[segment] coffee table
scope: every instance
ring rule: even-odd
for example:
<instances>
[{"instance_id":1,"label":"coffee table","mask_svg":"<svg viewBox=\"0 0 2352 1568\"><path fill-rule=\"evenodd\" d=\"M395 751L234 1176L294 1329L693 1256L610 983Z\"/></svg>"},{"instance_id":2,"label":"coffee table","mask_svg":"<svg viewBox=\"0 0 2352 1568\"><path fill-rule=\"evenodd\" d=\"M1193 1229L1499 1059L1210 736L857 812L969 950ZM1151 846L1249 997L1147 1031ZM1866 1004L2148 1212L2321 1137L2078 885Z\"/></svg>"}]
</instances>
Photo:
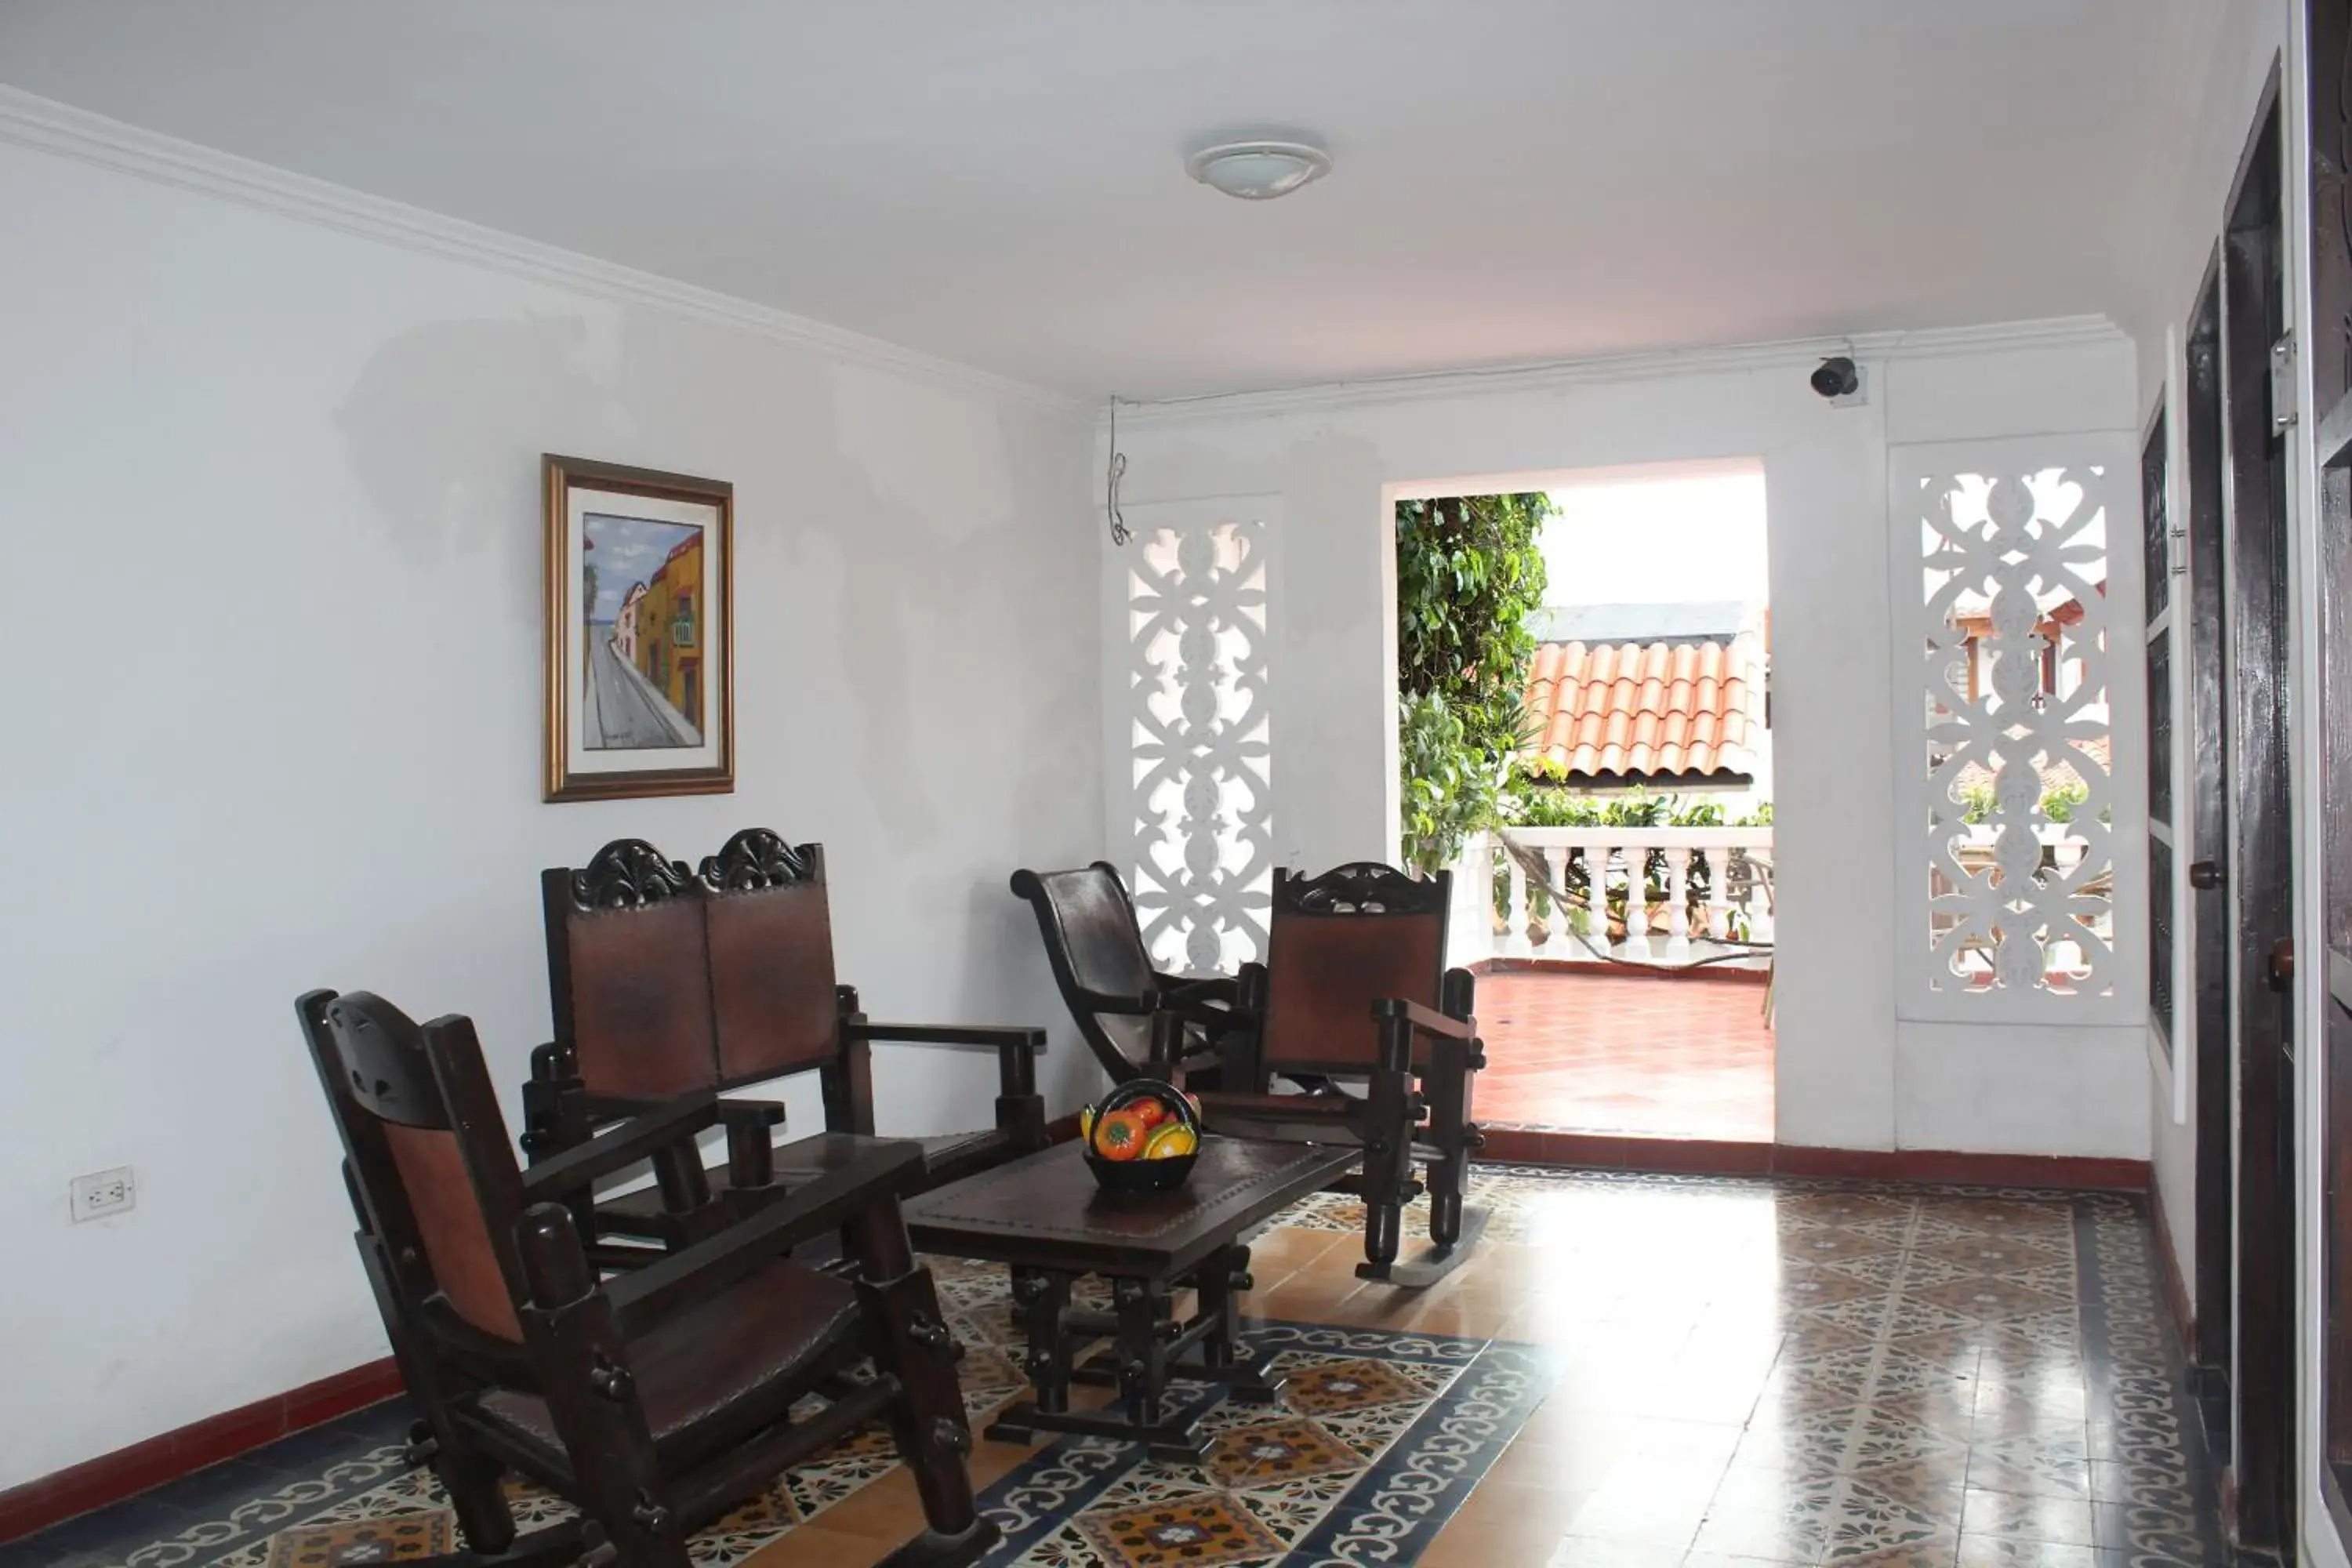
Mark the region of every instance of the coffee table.
<instances>
[{"instance_id":1,"label":"coffee table","mask_svg":"<svg viewBox=\"0 0 2352 1568\"><path fill-rule=\"evenodd\" d=\"M1025 1443L1041 1432L1076 1433L1143 1442L1155 1458L1199 1458L1210 1447L1199 1418L1226 1397L1263 1404L1279 1397L1283 1379L1265 1375L1236 1340L1239 1296L1251 1288L1244 1234L1352 1168L1363 1156L1359 1148L1204 1137L1192 1175L1183 1187L1162 1194L1117 1195L1099 1189L1076 1142L1064 1143L906 1202L903 1215L918 1250L1011 1265L1015 1319L1026 1333L1032 1397L1007 1407L985 1433L989 1437ZM1213 1384L1213 1395L1177 1416L1165 1411L1168 1379L1177 1373ZM1072 1382L1114 1381L1120 1397L1110 1410L1073 1410L1068 1401ZM1087 1273L1110 1281L1114 1309L1109 1314L1073 1306L1072 1287ZM1197 1291L1197 1310L1188 1321L1174 1318L1171 1297L1187 1286ZM1081 1367L1072 1363L1086 1345L1107 1337L1112 1341L1108 1355Z\"/></svg>"}]
</instances>

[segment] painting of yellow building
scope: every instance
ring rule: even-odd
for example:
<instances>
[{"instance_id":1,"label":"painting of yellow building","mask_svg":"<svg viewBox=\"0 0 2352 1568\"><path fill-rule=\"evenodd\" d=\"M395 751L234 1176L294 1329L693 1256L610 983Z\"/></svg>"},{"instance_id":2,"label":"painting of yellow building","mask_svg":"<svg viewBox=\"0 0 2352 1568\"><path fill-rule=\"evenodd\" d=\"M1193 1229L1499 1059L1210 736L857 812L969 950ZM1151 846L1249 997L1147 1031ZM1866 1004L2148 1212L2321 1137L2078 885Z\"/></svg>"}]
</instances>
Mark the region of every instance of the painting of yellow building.
<instances>
[{"instance_id":1,"label":"painting of yellow building","mask_svg":"<svg viewBox=\"0 0 2352 1568\"><path fill-rule=\"evenodd\" d=\"M636 608L635 666L669 704L697 730L702 728L701 654L699 618L703 605L703 550L699 530L692 537L677 544L649 581Z\"/></svg>"},{"instance_id":2,"label":"painting of yellow building","mask_svg":"<svg viewBox=\"0 0 2352 1568\"><path fill-rule=\"evenodd\" d=\"M703 529L689 524L592 512L584 518L583 583L586 656L582 727L587 750L675 749L700 746L705 730L705 650L709 595Z\"/></svg>"}]
</instances>

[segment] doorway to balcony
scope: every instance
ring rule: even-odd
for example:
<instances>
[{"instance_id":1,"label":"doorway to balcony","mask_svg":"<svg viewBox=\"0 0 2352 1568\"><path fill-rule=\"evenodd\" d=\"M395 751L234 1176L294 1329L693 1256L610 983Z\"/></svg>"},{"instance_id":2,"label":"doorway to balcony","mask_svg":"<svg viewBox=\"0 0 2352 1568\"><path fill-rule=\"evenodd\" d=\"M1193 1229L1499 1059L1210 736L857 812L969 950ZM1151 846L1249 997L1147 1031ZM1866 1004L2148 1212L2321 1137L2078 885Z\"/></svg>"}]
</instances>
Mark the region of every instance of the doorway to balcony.
<instances>
[{"instance_id":1,"label":"doorway to balcony","mask_svg":"<svg viewBox=\"0 0 2352 1568\"><path fill-rule=\"evenodd\" d=\"M1535 506L1544 589L1524 616L1528 663L1517 692L1520 723L1494 812L1455 856L1452 960L1480 974L1477 1009L1488 1062L1478 1084L1478 1117L1486 1126L1617 1138L1764 1144L1773 1142L1771 643L1764 473L1759 460L1573 471L1546 477L1540 489L1465 484L1400 498L1401 552L1413 525L1444 527L1449 509L1475 509L1500 496ZM1408 773L1413 764L1409 666L1401 663Z\"/></svg>"}]
</instances>

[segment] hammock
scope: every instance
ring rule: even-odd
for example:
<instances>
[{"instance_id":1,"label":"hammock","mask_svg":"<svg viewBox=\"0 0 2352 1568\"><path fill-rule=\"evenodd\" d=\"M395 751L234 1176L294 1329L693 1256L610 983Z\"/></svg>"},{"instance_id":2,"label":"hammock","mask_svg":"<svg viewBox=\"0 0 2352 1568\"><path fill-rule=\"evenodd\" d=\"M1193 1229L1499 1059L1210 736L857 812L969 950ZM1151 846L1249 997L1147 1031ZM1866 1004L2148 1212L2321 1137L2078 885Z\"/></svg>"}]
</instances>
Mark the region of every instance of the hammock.
<instances>
[{"instance_id":1,"label":"hammock","mask_svg":"<svg viewBox=\"0 0 2352 1568\"><path fill-rule=\"evenodd\" d=\"M1553 879L1554 867L1541 850L1517 841L1507 829L1495 830L1504 848L1529 879L1549 897L1560 928L1598 963L1617 968L1664 974L1679 974L1765 954L1767 984L1763 1011L1769 1025L1774 1011L1772 952L1776 944L1705 937L1695 940L1723 950L1684 962L1673 963L1624 957L1592 941L1567 917L1581 901ZM1758 873L1757 884L1769 910L1772 906L1770 861L1745 852L1746 862ZM1644 875L1629 868L1629 898Z\"/></svg>"}]
</instances>

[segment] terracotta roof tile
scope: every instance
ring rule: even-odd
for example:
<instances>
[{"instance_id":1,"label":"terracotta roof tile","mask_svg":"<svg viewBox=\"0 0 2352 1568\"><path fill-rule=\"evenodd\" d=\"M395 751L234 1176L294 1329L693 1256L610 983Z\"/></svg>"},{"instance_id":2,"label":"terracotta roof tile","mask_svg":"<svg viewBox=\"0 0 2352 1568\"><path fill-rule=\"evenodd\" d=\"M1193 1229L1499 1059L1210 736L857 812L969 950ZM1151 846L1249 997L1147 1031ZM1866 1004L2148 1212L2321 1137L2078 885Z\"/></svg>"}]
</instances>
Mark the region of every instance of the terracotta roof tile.
<instances>
[{"instance_id":1,"label":"terracotta roof tile","mask_svg":"<svg viewBox=\"0 0 2352 1568\"><path fill-rule=\"evenodd\" d=\"M1527 715L1536 738L1530 749L1577 774L1631 780L1656 776L1748 772L1749 695L1760 678L1759 640L1743 636L1728 646L1710 639L1615 644L1548 643L1540 646L1530 668L1526 694Z\"/></svg>"}]
</instances>

